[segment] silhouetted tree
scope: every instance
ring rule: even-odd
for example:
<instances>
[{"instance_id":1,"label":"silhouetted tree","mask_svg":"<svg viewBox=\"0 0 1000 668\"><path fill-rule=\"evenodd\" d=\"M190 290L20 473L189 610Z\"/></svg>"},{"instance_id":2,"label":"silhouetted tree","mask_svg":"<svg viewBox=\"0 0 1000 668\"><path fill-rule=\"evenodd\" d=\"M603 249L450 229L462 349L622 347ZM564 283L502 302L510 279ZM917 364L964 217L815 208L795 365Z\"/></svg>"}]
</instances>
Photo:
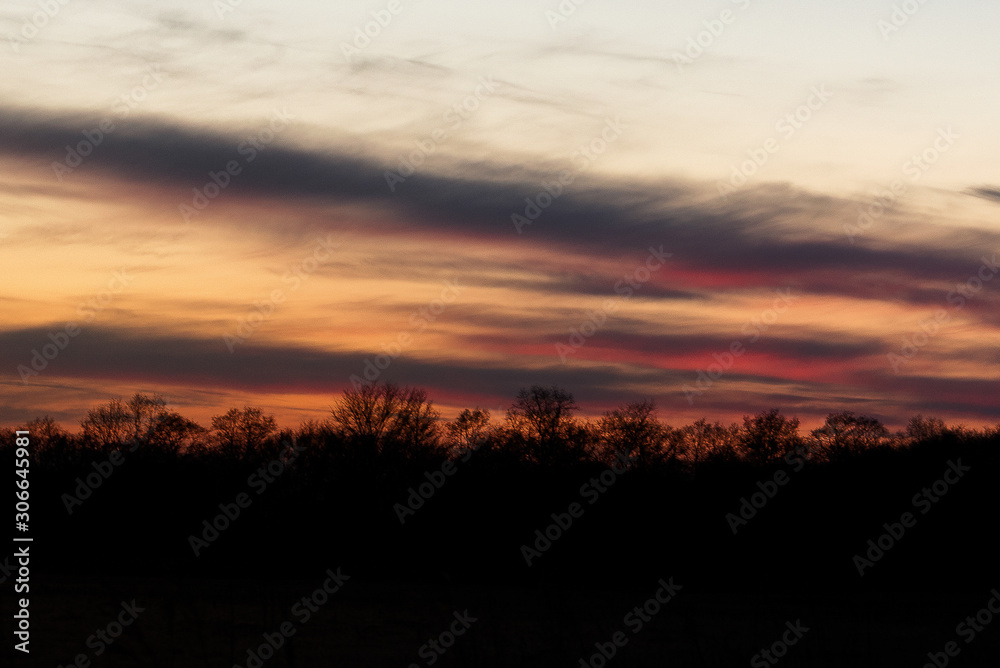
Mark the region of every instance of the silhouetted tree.
<instances>
[{"instance_id":1,"label":"silhouetted tree","mask_svg":"<svg viewBox=\"0 0 1000 668\"><path fill-rule=\"evenodd\" d=\"M68 432L59 425L52 417L46 415L43 417L37 417L26 424L25 429L31 432L31 437L38 445L47 446L57 440L62 439L68 436Z\"/></svg>"},{"instance_id":2,"label":"silhouetted tree","mask_svg":"<svg viewBox=\"0 0 1000 668\"><path fill-rule=\"evenodd\" d=\"M158 395L152 396L136 392L124 405L127 419L129 423L129 438L148 441L157 427L168 412L166 408L166 400Z\"/></svg>"},{"instance_id":3,"label":"silhouetted tree","mask_svg":"<svg viewBox=\"0 0 1000 668\"><path fill-rule=\"evenodd\" d=\"M545 387L536 385L528 389L522 388L507 413L507 423L512 440L520 440L518 444L527 458L542 464L550 464L559 461L574 461L585 455L589 439L588 431L576 423L572 415L578 408L571 393L555 386Z\"/></svg>"},{"instance_id":4,"label":"silhouetted tree","mask_svg":"<svg viewBox=\"0 0 1000 668\"><path fill-rule=\"evenodd\" d=\"M798 432L799 420L795 418L787 418L781 415L778 409L772 409L760 413L753 417L744 416L744 423L740 435L740 449L749 461L759 464L767 463L781 457L786 453L802 443Z\"/></svg>"},{"instance_id":5,"label":"silhouetted tree","mask_svg":"<svg viewBox=\"0 0 1000 668\"><path fill-rule=\"evenodd\" d=\"M114 398L90 411L81 423L84 441L101 449L123 449L132 450L137 446L143 446L142 452L157 452L175 455L182 446L191 444L195 438L205 433L203 428L177 413L166 408L166 400L158 395L136 393L129 399Z\"/></svg>"},{"instance_id":6,"label":"silhouetted tree","mask_svg":"<svg viewBox=\"0 0 1000 668\"><path fill-rule=\"evenodd\" d=\"M119 397L111 398L107 403L89 410L86 417L81 421L84 439L95 446L110 449L116 448L128 440L132 432L132 423L126 403Z\"/></svg>"},{"instance_id":7,"label":"silhouetted tree","mask_svg":"<svg viewBox=\"0 0 1000 668\"><path fill-rule=\"evenodd\" d=\"M362 449L361 456L367 453L406 459L435 452L439 441L438 424L439 414L423 389L402 387L392 384L374 383L356 388L348 388L331 411L334 426L348 442Z\"/></svg>"},{"instance_id":8,"label":"silhouetted tree","mask_svg":"<svg viewBox=\"0 0 1000 668\"><path fill-rule=\"evenodd\" d=\"M597 431L601 442L609 452L603 454L607 458L615 453L622 453L632 458L632 466L648 467L670 455L676 454L678 446L676 442L668 442L669 428L657 421L655 403L650 400L628 403L623 407L607 412L598 420Z\"/></svg>"},{"instance_id":9,"label":"silhouetted tree","mask_svg":"<svg viewBox=\"0 0 1000 668\"><path fill-rule=\"evenodd\" d=\"M473 410L465 409L453 420L447 423L445 427L446 439L447 444L452 451L460 454L472 449L480 448L489 436L491 415L489 411L477 408Z\"/></svg>"},{"instance_id":10,"label":"silhouetted tree","mask_svg":"<svg viewBox=\"0 0 1000 668\"><path fill-rule=\"evenodd\" d=\"M943 420L933 417L927 417L920 414L910 419L905 430L905 435L915 441L927 441L944 436L949 431Z\"/></svg>"},{"instance_id":11,"label":"silhouetted tree","mask_svg":"<svg viewBox=\"0 0 1000 668\"><path fill-rule=\"evenodd\" d=\"M50 416L46 415L42 417L37 417L26 424L24 428L30 433L37 461L45 461L53 464L66 461L69 456L76 450L77 441Z\"/></svg>"},{"instance_id":12,"label":"silhouetted tree","mask_svg":"<svg viewBox=\"0 0 1000 668\"><path fill-rule=\"evenodd\" d=\"M185 452L194 447L208 434L208 430L195 422L188 419L173 411L164 411L160 415L148 435L149 445L158 452L163 454L174 455Z\"/></svg>"},{"instance_id":13,"label":"silhouetted tree","mask_svg":"<svg viewBox=\"0 0 1000 668\"><path fill-rule=\"evenodd\" d=\"M401 393L400 405L396 415L394 428L383 447L384 452L391 448L395 455L405 460L420 458L424 456L439 454L440 430L439 426L440 414L433 406L433 402L428 399L426 391L418 388L406 388Z\"/></svg>"},{"instance_id":14,"label":"silhouetted tree","mask_svg":"<svg viewBox=\"0 0 1000 668\"><path fill-rule=\"evenodd\" d=\"M277 425L273 416L263 414L261 408L245 407L241 409L233 408L223 415L212 417L212 427L218 447L223 454L238 459L246 459L258 453L268 437L277 432Z\"/></svg>"},{"instance_id":15,"label":"silhouetted tree","mask_svg":"<svg viewBox=\"0 0 1000 668\"><path fill-rule=\"evenodd\" d=\"M852 411L843 411L838 413L830 413L823 426L812 431L812 435L816 440L821 455L830 461L870 450L882 444L889 435L889 431L878 419L868 416L856 416Z\"/></svg>"},{"instance_id":16,"label":"silhouetted tree","mask_svg":"<svg viewBox=\"0 0 1000 668\"><path fill-rule=\"evenodd\" d=\"M738 457L741 441L741 427L737 424L725 426L718 422L709 423L704 417L693 423L675 430L675 437L683 442L681 452L694 470L703 464L715 461L732 461Z\"/></svg>"},{"instance_id":17,"label":"silhouetted tree","mask_svg":"<svg viewBox=\"0 0 1000 668\"><path fill-rule=\"evenodd\" d=\"M686 425L679 430L685 442L685 451L692 466L696 469L704 460L713 440L710 433L710 426L705 418L701 418L690 425Z\"/></svg>"}]
</instances>

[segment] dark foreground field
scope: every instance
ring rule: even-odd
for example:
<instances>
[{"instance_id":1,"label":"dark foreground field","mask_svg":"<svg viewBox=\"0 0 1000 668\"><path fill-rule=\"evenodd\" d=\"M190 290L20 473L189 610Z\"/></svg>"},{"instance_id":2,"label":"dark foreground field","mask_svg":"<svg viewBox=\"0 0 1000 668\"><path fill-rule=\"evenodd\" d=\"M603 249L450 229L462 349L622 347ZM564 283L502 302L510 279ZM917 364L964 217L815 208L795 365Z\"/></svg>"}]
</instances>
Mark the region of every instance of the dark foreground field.
<instances>
[{"instance_id":1,"label":"dark foreground field","mask_svg":"<svg viewBox=\"0 0 1000 668\"><path fill-rule=\"evenodd\" d=\"M693 666L1000 667L1000 572L996 539L1000 497L1000 430L973 431L916 420L909 432L890 437L876 424L846 415L831 417L832 429L801 437L792 422L770 411L730 430L703 424L678 435L640 416L621 422L631 431L642 426L647 448L633 447L607 424L591 438L578 424L565 427L575 440L507 429L467 452L438 448L436 439L374 439L306 428L245 447L170 448L151 438L109 443L57 434L38 443L31 466L30 657L5 648L0 665L255 668L287 666L507 667ZM0 556L3 628L12 630L17 567L13 548ZM717 439L711 449L698 451L702 437Z\"/></svg>"},{"instance_id":2,"label":"dark foreground field","mask_svg":"<svg viewBox=\"0 0 1000 668\"><path fill-rule=\"evenodd\" d=\"M594 581L571 587L534 588L373 583L351 579L304 623L292 606L321 585L322 577L271 582L239 580L43 579L35 593L36 643L29 666L70 665L77 654L86 654L96 666L170 666L215 667L247 666L248 649L257 648L286 621L294 624L295 633L265 665L274 667L427 665L500 667L513 666L579 666L581 658L591 659L597 643L607 644L615 632L625 632L627 641L606 665L720 667L752 665L753 656L782 637L788 621L809 629L778 663L785 667L924 666L928 652L940 652L947 641L957 640L961 647L955 666L995 666L1000 652L1000 629L988 628L969 645L953 633L955 625L984 606L987 595L928 594L784 596L711 593L686 586L638 631L622 622L626 614L652 597L658 586L620 588L600 585L615 578L613 573L594 573ZM99 658L87 644L88 638L120 613L122 601L134 600L144 611ZM476 620L436 662L428 664L431 650L419 651L429 639L439 636L465 609Z\"/></svg>"}]
</instances>

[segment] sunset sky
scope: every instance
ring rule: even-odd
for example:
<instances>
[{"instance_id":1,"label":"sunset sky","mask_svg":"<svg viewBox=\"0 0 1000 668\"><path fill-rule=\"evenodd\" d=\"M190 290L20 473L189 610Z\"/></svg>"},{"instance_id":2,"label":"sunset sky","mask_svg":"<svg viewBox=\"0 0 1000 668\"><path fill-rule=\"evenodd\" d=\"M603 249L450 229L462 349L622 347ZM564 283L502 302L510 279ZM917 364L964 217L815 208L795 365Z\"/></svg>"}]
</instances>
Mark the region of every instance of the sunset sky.
<instances>
[{"instance_id":1,"label":"sunset sky","mask_svg":"<svg viewBox=\"0 0 1000 668\"><path fill-rule=\"evenodd\" d=\"M457 2L453 0L143 2L7 1L0 10L0 244L2 254L0 424L11 425L48 413L75 430L87 409L115 395L157 391L179 412L202 423L233 406L260 405L286 426L323 417L353 375L424 387L447 417L464 407L507 408L520 386L556 384L572 391L587 416L639 398L655 398L663 421L677 426L703 417L726 422L773 406L816 427L830 410L851 409L899 426L917 412L975 426L1000 423L1000 135L996 118L1000 103L1000 5L966 0L939 2L742 0L682 4L632 0Z\"/></svg>"}]
</instances>

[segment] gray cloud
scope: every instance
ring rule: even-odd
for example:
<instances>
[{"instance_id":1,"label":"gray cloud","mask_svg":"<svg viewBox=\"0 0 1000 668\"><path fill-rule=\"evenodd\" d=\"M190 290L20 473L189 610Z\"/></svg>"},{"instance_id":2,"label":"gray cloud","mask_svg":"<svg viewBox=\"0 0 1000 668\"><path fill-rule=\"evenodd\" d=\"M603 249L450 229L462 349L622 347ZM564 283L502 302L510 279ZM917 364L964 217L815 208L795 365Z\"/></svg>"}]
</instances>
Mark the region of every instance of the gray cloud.
<instances>
[{"instance_id":1,"label":"gray cloud","mask_svg":"<svg viewBox=\"0 0 1000 668\"><path fill-rule=\"evenodd\" d=\"M966 192L971 195L996 202L1000 202L1000 187L986 186L979 186L967 189Z\"/></svg>"},{"instance_id":2,"label":"gray cloud","mask_svg":"<svg viewBox=\"0 0 1000 668\"><path fill-rule=\"evenodd\" d=\"M312 392L336 394L350 384L351 374L363 375L366 359L375 359L375 352L368 355L326 351L302 346L271 346L246 342L232 355L221 337L213 339L139 331L91 327L82 331L39 375L28 379L29 384L55 377L153 384L159 383L262 392ZM571 368L556 364L538 369L511 368L507 366L461 363L446 359L416 359L401 355L380 375L381 379L443 391L485 396L512 396L519 387L540 383L582 389L582 395L612 401L618 386L642 376L668 380L670 373L639 372L631 374L612 366L597 368ZM0 365L17 375L17 365L30 365L33 349L39 350L49 342L48 334L60 328L27 328L0 332Z\"/></svg>"},{"instance_id":3,"label":"gray cloud","mask_svg":"<svg viewBox=\"0 0 1000 668\"><path fill-rule=\"evenodd\" d=\"M509 245L521 243L545 244L567 252L610 257L641 256L651 244L674 253L673 263L705 272L730 273L736 282L760 285L799 285L805 291L830 285L830 275L865 276L870 285L914 279L948 281L959 280L978 265L981 249L998 247L1000 235L984 231L966 231L961 246L945 242L954 236L914 222L909 237L919 232L926 242L891 245L860 242L852 246L839 228L857 216L852 202L776 186L756 187L724 203L705 185L676 180L652 184L581 176L519 236L510 215L523 212L529 200L536 200L558 172L485 162L474 165L453 164L445 173L417 172L390 193L384 176L390 166L354 152L310 150L276 142L265 149L235 178L223 196L346 202L389 208L397 213L383 226L416 234L447 234ZM177 193L174 207L191 199L192 189L208 182L208 171L220 171L229 160L240 160L241 135L148 120L127 122L98 145L78 171L102 174L119 180L158 184L168 193ZM82 141L82 131L96 126L98 119L75 115L58 115L0 107L0 122L6 130L0 138L0 154L24 156L45 165L64 156L66 146Z\"/></svg>"},{"instance_id":4,"label":"gray cloud","mask_svg":"<svg viewBox=\"0 0 1000 668\"><path fill-rule=\"evenodd\" d=\"M294 345L264 345L247 342L231 355L221 339L148 331L92 327L84 330L39 375L28 380L30 386L72 388L71 382L110 383L154 391L158 387L189 387L191 393L248 392L338 395L349 384L351 374L364 374L366 359L374 360L374 354L352 354ZM822 415L829 411L847 408L902 422L911 414L936 410L987 420L1000 416L1000 407L992 401L996 382L977 379L894 376L887 368L855 373L851 386L819 380L813 382L729 371L695 403L705 414L758 412L764 406L786 407L788 413ZM433 398L444 396L482 406L508 405L518 389L532 384L557 385L570 389L583 405L611 407L642 396L656 397L667 420L673 410L691 410L681 391L684 384L694 384L694 374L690 370L660 369L632 365L580 363L542 365L532 368L487 363L461 362L444 357L416 359L403 355L391 363L379 380L425 387ZM871 341L828 343L776 338L756 343L753 351L782 357L788 364L820 358L831 359L871 353L879 347ZM31 351L45 345L54 327L0 331L0 364L15 377L4 386L23 389L15 369L19 364L30 364ZM681 336L641 336L615 331L607 336L607 343L657 351L697 352L729 341ZM866 399L874 391L886 398L880 400ZM759 389L746 391L747 384Z\"/></svg>"}]
</instances>

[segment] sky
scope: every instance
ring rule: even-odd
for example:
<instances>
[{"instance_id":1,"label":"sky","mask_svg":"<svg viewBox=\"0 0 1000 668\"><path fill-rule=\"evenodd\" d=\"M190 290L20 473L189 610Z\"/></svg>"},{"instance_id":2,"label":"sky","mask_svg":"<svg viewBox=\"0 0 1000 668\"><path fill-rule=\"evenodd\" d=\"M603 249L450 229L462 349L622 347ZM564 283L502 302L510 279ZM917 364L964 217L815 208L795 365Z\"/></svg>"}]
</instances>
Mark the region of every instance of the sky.
<instances>
[{"instance_id":1,"label":"sky","mask_svg":"<svg viewBox=\"0 0 1000 668\"><path fill-rule=\"evenodd\" d=\"M146 2L41 0L5 3L0 12L0 425L49 414L74 430L88 409L114 396L159 392L175 410L204 424L233 406L259 405L287 426L325 417L341 391L362 379L423 386L446 417L475 406L502 411L525 385L560 385L573 393L585 416L650 397L665 422L679 426L702 417L727 422L773 407L816 427L832 411L852 410L900 427L917 413L975 426L1000 423L1000 173L998 5L967 0L817 4L775 0L674 3L587 0L487 3L446 0Z\"/></svg>"}]
</instances>

